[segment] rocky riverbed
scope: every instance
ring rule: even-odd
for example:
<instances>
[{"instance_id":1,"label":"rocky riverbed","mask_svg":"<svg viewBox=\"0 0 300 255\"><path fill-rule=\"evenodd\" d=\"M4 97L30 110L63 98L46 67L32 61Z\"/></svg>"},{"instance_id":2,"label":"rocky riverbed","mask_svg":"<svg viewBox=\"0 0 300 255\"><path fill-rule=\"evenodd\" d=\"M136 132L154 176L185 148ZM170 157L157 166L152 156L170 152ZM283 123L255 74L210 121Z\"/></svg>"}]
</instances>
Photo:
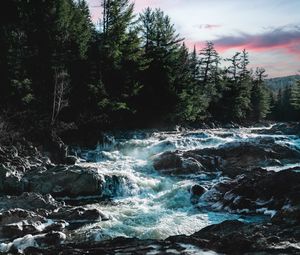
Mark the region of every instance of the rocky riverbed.
<instances>
[{"instance_id":1,"label":"rocky riverbed","mask_svg":"<svg viewBox=\"0 0 300 255\"><path fill-rule=\"evenodd\" d=\"M300 129L298 124L276 124L267 126L247 128L232 127L222 128L169 131L143 131L110 133L94 148L69 147L69 164L54 164L47 155L26 141L20 141L11 146L0 146L0 253L48 254L225 254L300 254Z\"/></svg>"}]
</instances>

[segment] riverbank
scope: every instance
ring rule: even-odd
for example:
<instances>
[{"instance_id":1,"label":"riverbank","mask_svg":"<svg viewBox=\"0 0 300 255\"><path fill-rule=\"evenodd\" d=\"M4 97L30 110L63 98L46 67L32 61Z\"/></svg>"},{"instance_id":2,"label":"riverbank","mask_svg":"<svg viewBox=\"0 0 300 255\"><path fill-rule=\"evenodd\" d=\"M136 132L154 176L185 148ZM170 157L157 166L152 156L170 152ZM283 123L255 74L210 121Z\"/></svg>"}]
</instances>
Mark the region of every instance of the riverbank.
<instances>
[{"instance_id":1,"label":"riverbank","mask_svg":"<svg viewBox=\"0 0 300 255\"><path fill-rule=\"evenodd\" d=\"M225 129L181 129L165 132L159 131L119 132L116 137L108 133L104 142L93 149L85 149L78 147L69 147L69 152L77 162L55 164L31 143L18 141L14 146L1 146L0 154L1 170L0 196L1 212L0 232L1 242L0 248L2 252L22 252L26 254L82 254L87 251L91 254L123 254L167 253L172 254L180 253L195 254L201 251L234 254L250 253L295 254L299 252L300 230L299 207L300 155L298 140L298 125L279 124L266 127L246 128L229 127Z\"/></svg>"}]
</instances>

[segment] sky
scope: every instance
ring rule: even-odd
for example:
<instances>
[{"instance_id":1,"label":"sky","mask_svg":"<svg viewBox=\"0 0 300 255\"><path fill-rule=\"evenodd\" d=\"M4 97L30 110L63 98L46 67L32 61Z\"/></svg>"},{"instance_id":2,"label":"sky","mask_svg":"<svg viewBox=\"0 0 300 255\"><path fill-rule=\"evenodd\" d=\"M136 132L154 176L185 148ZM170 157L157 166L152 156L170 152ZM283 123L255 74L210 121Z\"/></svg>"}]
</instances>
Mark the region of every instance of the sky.
<instances>
[{"instance_id":1,"label":"sky","mask_svg":"<svg viewBox=\"0 0 300 255\"><path fill-rule=\"evenodd\" d=\"M224 58L231 57L235 52L245 49L249 52L249 56L251 64L250 68L263 67L267 70L269 77L276 77L297 74L300 69L300 0L134 0L136 13L143 11L146 7L157 8L161 8L165 13L169 15L177 30L184 39L187 46L192 50L195 44L198 51L201 49L206 41L212 41L220 54ZM101 15L100 0L87 0L90 7L92 19L96 23L99 19Z\"/></svg>"}]
</instances>

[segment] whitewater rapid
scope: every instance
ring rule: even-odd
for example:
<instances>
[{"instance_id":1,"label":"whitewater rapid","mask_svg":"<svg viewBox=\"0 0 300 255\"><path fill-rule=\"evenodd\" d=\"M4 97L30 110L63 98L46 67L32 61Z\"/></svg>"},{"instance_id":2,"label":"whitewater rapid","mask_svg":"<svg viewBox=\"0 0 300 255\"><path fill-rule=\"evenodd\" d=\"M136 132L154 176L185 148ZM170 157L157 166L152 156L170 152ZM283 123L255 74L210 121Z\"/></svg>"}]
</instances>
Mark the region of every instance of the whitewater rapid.
<instances>
[{"instance_id":1,"label":"whitewater rapid","mask_svg":"<svg viewBox=\"0 0 300 255\"><path fill-rule=\"evenodd\" d=\"M209 176L204 174L191 176L187 178L183 176L175 177L162 175L153 169L152 162L153 156L166 151L203 149L201 148L215 147L231 142L248 141L262 137L274 137L278 143L286 143L300 148L300 142L299 137L293 136L271 135L262 135L255 132L263 128L240 128L238 129L219 129L165 132L143 131L138 131L122 133L106 134L105 139L93 150L87 150L78 148L74 149L82 161L78 165L96 167L99 172L108 175L118 176L115 182L106 184L116 186L112 189L114 194L106 194L113 199L103 203L93 203L85 206L99 209L110 217L110 220L98 222L93 224L85 225L76 231L89 240L103 240L118 237L135 237L143 239L164 239L170 236L183 234L190 235L209 225L219 223L225 220L238 219L244 221L252 222L264 220L263 216L247 216L240 214L232 214L224 212L216 212L208 210L204 204L196 205L191 202L191 195L189 190L194 184L199 184L208 189L223 178L218 173ZM283 170L286 166L269 169L278 171ZM272 126L264 128L269 130Z\"/></svg>"}]
</instances>

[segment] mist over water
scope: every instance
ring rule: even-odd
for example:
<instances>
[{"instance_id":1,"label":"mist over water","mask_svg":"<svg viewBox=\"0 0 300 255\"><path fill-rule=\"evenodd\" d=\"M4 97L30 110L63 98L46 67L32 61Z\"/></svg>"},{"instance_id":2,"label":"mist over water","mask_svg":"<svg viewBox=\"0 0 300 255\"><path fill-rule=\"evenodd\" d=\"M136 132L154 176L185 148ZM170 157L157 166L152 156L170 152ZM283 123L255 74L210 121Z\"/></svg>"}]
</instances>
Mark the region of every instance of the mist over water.
<instances>
[{"instance_id":1,"label":"mist over water","mask_svg":"<svg viewBox=\"0 0 300 255\"><path fill-rule=\"evenodd\" d=\"M240 214L233 214L226 212L211 211L205 205L205 199L200 199L196 205L191 202L190 188L195 184L199 184L208 189L223 179L217 172L212 175L203 174L188 176L169 176L161 174L152 167L152 156L167 151L200 149L210 147L225 146L230 142L253 141L260 137L270 137L275 138L277 143L283 143L299 147L300 143L296 136L270 135L261 135L256 132L262 128L242 128L238 129L219 129L188 131L161 132L139 131L106 135L105 142L100 144L93 150L77 149L77 154L83 160L79 165L95 167L101 174L115 176L115 181L106 182L109 191L106 197L111 197L113 201L106 203L97 203L86 205L91 208L97 208L110 217L110 221L104 221L82 227L77 232L92 240L103 240L120 236L127 237L135 237L143 239L164 239L170 236L183 234L189 235L209 225L219 223L225 220L238 219L242 221L255 222L264 220L264 216L247 216ZM270 170L279 171L287 167L274 167ZM272 127L264 127L267 129Z\"/></svg>"}]
</instances>

